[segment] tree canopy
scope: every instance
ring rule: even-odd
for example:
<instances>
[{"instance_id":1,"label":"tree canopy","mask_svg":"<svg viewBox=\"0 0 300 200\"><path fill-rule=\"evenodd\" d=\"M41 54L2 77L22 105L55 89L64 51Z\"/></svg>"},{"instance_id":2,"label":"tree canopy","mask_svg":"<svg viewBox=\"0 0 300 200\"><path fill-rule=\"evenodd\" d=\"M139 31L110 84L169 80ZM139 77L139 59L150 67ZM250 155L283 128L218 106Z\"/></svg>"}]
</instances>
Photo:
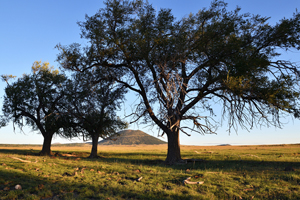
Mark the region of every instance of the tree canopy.
<instances>
[{"instance_id":1,"label":"tree canopy","mask_svg":"<svg viewBox=\"0 0 300 200\"><path fill-rule=\"evenodd\" d=\"M13 76L1 76L8 84L5 90L2 112L3 112L2 120L6 125L8 121L11 121L21 129L25 126L29 126L34 130L39 130L44 137L43 148L40 154L43 155L51 155L51 141L54 134L69 138L74 137L74 133L64 132L62 128L67 119L66 116L61 116L60 114L62 107L59 106L60 101L64 96L63 85L67 78L57 70L55 70L49 66L49 63L41 63L41 61L37 61L32 65L32 74L25 74L12 83L9 83L9 79L13 78Z\"/></svg>"},{"instance_id":2,"label":"tree canopy","mask_svg":"<svg viewBox=\"0 0 300 200\"><path fill-rule=\"evenodd\" d=\"M291 19L283 19L274 25L268 24L268 17L262 17L258 15L240 14L240 7L233 11L227 11L224 1L213 1L208 9L202 9L197 13L178 20L173 16L170 9L161 9L157 12L150 4L141 0L133 1L106 0L105 7L92 16L87 16L85 21L79 23L82 31L82 37L89 41L89 45L82 47L78 44L74 44L67 46L59 46L61 53L58 58L63 68L80 71L103 69L107 70L110 78L138 95L140 100L134 112L135 120L142 118L157 125L168 137L168 151L166 163L171 164L181 161L179 139L179 131L188 134L193 131L203 134L214 132L214 123L207 112L214 114L214 108L211 104L211 100L223 105L223 114L228 121L229 128L242 127L252 127L256 124L280 126L280 114L287 113L299 118L299 66L290 61L280 59L280 50L300 49L300 15L297 11ZM181 126L182 121L192 121L193 126Z\"/></svg>"},{"instance_id":3,"label":"tree canopy","mask_svg":"<svg viewBox=\"0 0 300 200\"><path fill-rule=\"evenodd\" d=\"M103 79L100 82L94 83L93 73L86 71L83 73L74 73L71 80L66 84L65 93L66 93L65 98L64 105L67 112L66 114L70 116L70 121L65 128L71 132L75 132L80 133L84 140L92 139L92 150L90 155L91 159L97 157L97 149L99 137L102 138L106 138L117 134L118 131L127 128L127 123L116 116L116 112L120 107L126 91L115 84L111 80Z\"/></svg>"}]
</instances>

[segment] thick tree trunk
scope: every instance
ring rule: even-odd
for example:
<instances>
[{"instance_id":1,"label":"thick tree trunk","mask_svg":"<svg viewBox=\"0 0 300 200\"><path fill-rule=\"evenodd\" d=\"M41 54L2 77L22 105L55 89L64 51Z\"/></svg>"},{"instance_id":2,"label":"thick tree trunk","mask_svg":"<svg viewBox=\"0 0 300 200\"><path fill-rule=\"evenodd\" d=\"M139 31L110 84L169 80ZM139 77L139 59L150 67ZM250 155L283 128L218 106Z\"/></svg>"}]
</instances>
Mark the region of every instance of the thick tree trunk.
<instances>
[{"instance_id":1,"label":"thick tree trunk","mask_svg":"<svg viewBox=\"0 0 300 200\"><path fill-rule=\"evenodd\" d=\"M44 156L48 156L52 155L51 146L52 138L54 133L48 133L44 135L44 138L42 150L39 153L39 155Z\"/></svg>"},{"instance_id":2,"label":"thick tree trunk","mask_svg":"<svg viewBox=\"0 0 300 200\"><path fill-rule=\"evenodd\" d=\"M96 158L98 157L97 152L98 142L99 138L99 134L92 134L92 148L91 153L89 157L90 158Z\"/></svg>"},{"instance_id":3,"label":"thick tree trunk","mask_svg":"<svg viewBox=\"0 0 300 200\"><path fill-rule=\"evenodd\" d=\"M182 161L180 151L179 134L179 130L177 130L167 134L168 140L168 148L167 157L165 161L165 163L169 165L173 165Z\"/></svg>"}]
</instances>

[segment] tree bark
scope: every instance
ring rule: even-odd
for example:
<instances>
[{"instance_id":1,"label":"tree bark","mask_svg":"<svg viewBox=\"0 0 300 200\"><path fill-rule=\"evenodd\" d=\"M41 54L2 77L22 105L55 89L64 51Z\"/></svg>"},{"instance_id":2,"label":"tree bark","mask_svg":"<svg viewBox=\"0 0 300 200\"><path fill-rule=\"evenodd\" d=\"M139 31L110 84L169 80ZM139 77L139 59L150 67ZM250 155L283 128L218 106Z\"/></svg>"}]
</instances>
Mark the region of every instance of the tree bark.
<instances>
[{"instance_id":1,"label":"tree bark","mask_svg":"<svg viewBox=\"0 0 300 200\"><path fill-rule=\"evenodd\" d=\"M92 134L92 147L91 152L89 158L96 158L98 157L97 152L98 142L99 138L99 134Z\"/></svg>"},{"instance_id":2,"label":"tree bark","mask_svg":"<svg viewBox=\"0 0 300 200\"><path fill-rule=\"evenodd\" d=\"M173 165L182 161L180 151L179 134L179 130L175 130L175 131L168 133L167 132L168 142L168 148L167 157L165 161L165 163L169 165Z\"/></svg>"},{"instance_id":3,"label":"tree bark","mask_svg":"<svg viewBox=\"0 0 300 200\"><path fill-rule=\"evenodd\" d=\"M44 156L48 156L52 155L51 146L52 138L54 134L55 133L46 133L44 136L43 146L41 152L40 150L39 155Z\"/></svg>"}]
</instances>

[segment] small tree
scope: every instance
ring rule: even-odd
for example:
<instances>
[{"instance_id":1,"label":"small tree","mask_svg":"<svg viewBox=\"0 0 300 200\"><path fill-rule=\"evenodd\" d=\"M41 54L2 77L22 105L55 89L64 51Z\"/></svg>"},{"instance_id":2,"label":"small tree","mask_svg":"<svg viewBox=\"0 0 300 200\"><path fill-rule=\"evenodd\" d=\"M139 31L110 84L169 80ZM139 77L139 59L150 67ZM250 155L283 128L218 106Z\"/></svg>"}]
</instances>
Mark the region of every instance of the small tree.
<instances>
[{"instance_id":1,"label":"small tree","mask_svg":"<svg viewBox=\"0 0 300 200\"><path fill-rule=\"evenodd\" d=\"M73 135L65 135L61 127L65 124L67 119L59 114L60 112L59 101L64 97L63 89L63 85L67 78L57 70L53 70L53 67L49 67L49 63L43 63L36 61L32 67L32 74L25 74L16 81L11 84L8 84L5 90L4 102L2 110L3 114L3 120L6 124L10 120L21 129L26 125L30 126L34 130L39 130L44 138L43 146L40 155L51 155L51 143L53 135L56 134L66 137L73 137ZM13 77L7 76L2 76L4 80L8 83L8 79Z\"/></svg>"},{"instance_id":2,"label":"small tree","mask_svg":"<svg viewBox=\"0 0 300 200\"><path fill-rule=\"evenodd\" d=\"M90 45L82 50L77 44L61 48L60 59L64 68L83 71L89 69L105 68L110 71L111 78L138 95L141 101L137 105L135 112L136 120L145 117L146 121L154 122L168 137L168 150L166 163L171 164L181 161L179 138L180 131L189 135L188 130L203 133L214 133L214 121L210 121L215 109L210 102L216 101L223 105L223 114L228 120L229 129L239 126L252 128L255 124L280 126L280 115L286 112L299 118L299 108L298 104L299 92L299 67L292 62L278 59L280 49L288 50L292 48L300 49L300 14L296 12L291 19L284 19L273 26L267 23L268 18L239 13L239 8L233 11L227 11L225 2L219 1L213 1L209 9L202 9L196 14L191 14L187 17L176 21L170 9L161 9L157 14L151 5L142 1L131 1L107 0L105 9L101 9L94 16L86 17L86 21L78 24L82 27L82 37L90 41ZM193 126L182 126L182 121L191 121ZM207 115L210 111L211 116Z\"/></svg>"},{"instance_id":3,"label":"small tree","mask_svg":"<svg viewBox=\"0 0 300 200\"><path fill-rule=\"evenodd\" d=\"M92 146L90 158L97 158L97 150L99 137L104 138L114 135L120 130L127 128L127 123L123 121L116 116L116 112L120 107L125 92L124 88L117 87L113 82L106 79L103 79L95 83L92 73L86 72L82 74L77 73L73 76L73 80L66 85L66 98L64 103L71 119L71 123L67 124L66 130L67 129L72 132L74 131L82 134L83 139L86 140L92 139Z\"/></svg>"}]
</instances>

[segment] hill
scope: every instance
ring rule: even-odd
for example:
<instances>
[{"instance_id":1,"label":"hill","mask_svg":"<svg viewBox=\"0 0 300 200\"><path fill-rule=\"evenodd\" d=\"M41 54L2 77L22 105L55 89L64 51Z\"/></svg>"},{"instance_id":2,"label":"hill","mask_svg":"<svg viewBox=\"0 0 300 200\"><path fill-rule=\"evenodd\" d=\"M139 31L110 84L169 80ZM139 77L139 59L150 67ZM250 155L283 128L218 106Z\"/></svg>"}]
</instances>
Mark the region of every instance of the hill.
<instances>
[{"instance_id":1,"label":"hill","mask_svg":"<svg viewBox=\"0 0 300 200\"><path fill-rule=\"evenodd\" d=\"M125 130L119 132L119 136L112 136L112 137L105 140L100 141L99 144L100 145L133 145L146 144L150 145L159 144L165 144L167 143L163 141L144 132L139 130Z\"/></svg>"}]
</instances>

